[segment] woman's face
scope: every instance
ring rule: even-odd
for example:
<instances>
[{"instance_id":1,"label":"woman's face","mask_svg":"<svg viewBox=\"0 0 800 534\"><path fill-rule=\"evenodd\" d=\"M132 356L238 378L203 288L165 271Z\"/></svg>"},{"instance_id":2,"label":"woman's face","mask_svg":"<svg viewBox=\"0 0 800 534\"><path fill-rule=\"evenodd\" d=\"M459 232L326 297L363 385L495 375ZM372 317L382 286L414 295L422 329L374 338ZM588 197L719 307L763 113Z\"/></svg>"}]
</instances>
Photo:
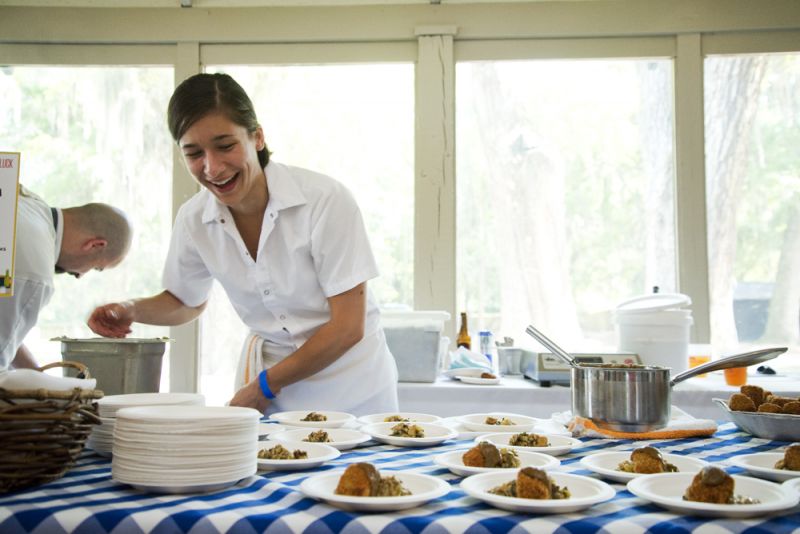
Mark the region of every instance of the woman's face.
<instances>
[{"instance_id":1,"label":"woman's face","mask_svg":"<svg viewBox=\"0 0 800 534\"><path fill-rule=\"evenodd\" d=\"M251 206L256 209L264 207L255 205L265 197L259 193L259 187L265 187L264 173L259 163L257 151L265 146L262 128L251 134L243 127L231 121L222 112L211 112L195 122L178 141L188 169L195 179L214 194L223 203L234 211L245 210Z\"/></svg>"}]
</instances>

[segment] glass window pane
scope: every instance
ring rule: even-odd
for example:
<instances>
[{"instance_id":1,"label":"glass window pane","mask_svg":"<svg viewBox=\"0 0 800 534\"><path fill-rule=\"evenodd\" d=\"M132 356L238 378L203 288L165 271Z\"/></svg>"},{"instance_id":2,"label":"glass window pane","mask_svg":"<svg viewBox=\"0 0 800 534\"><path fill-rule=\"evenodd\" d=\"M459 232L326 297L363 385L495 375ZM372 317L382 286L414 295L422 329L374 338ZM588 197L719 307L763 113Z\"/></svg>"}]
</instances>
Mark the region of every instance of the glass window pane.
<instances>
[{"instance_id":1,"label":"glass window pane","mask_svg":"<svg viewBox=\"0 0 800 534\"><path fill-rule=\"evenodd\" d=\"M471 329L491 329L496 335L523 338L525 326L532 322L556 340L580 347L615 348L612 311L620 301L649 291L656 285L664 292L676 290L675 266L672 68L671 60L642 59L567 61L495 61L460 63L456 67L457 167L457 305L473 317Z\"/></svg>"},{"instance_id":2,"label":"glass window pane","mask_svg":"<svg viewBox=\"0 0 800 534\"><path fill-rule=\"evenodd\" d=\"M795 355L799 354L800 283L800 153L797 149L800 143L800 53L709 57L705 61L705 111L707 201L709 226L709 278L711 303L711 332L713 346L722 352L762 345L788 346ZM784 355L774 363L779 367L799 365Z\"/></svg>"},{"instance_id":3,"label":"glass window pane","mask_svg":"<svg viewBox=\"0 0 800 534\"><path fill-rule=\"evenodd\" d=\"M226 72L237 80L253 100L273 158L282 163L304 167L327 174L344 183L354 193L364 218L381 275L368 285L380 304L413 306L414 112L414 85L413 64L387 64L292 66L214 66L206 69L210 72ZM209 399L227 401L233 393L233 378L240 348L246 332L220 287L215 285L214 296L202 319L202 390Z\"/></svg>"},{"instance_id":4,"label":"glass window pane","mask_svg":"<svg viewBox=\"0 0 800 534\"><path fill-rule=\"evenodd\" d=\"M66 275L56 277L56 290L51 302L42 310L38 324L25 340L41 364L60 360L60 343L47 341L56 336L95 337L85 323L93 307L110 301L158 293L161 289L161 273L171 230L171 141L165 123L165 110L173 85L173 68L129 67L45 67L5 66L0 74L0 134L4 150L21 151L20 182L53 206L68 207L94 201L109 203L123 209L133 221L134 238L129 255L119 267L101 273L91 272L78 280ZM136 324L132 337L154 337L168 335L168 329ZM169 384L166 371L162 376L162 384Z\"/></svg>"}]
</instances>

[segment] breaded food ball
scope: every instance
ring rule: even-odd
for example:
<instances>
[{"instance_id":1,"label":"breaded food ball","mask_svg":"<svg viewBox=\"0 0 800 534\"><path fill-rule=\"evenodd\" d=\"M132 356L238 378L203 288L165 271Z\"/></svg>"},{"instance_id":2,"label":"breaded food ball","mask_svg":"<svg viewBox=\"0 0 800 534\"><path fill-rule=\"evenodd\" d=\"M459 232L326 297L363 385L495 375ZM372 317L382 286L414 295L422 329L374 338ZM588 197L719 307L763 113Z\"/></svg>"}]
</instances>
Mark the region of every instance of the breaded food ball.
<instances>
[{"instance_id":1,"label":"breaded food ball","mask_svg":"<svg viewBox=\"0 0 800 534\"><path fill-rule=\"evenodd\" d=\"M480 467L499 467L502 463L501 455L497 447L493 443L483 441L478 444L467 451L462 456L462 460L465 466Z\"/></svg>"},{"instance_id":2,"label":"breaded food ball","mask_svg":"<svg viewBox=\"0 0 800 534\"><path fill-rule=\"evenodd\" d=\"M752 399L754 403L757 409L764 401L764 390L760 386L754 385L744 385L740 387L740 392L745 395Z\"/></svg>"},{"instance_id":3,"label":"breaded food ball","mask_svg":"<svg viewBox=\"0 0 800 534\"><path fill-rule=\"evenodd\" d=\"M778 461L775 466L776 469L782 469L794 471L800 471L800 444L796 443L789 446L785 451L783 459Z\"/></svg>"},{"instance_id":4,"label":"breaded food ball","mask_svg":"<svg viewBox=\"0 0 800 534\"><path fill-rule=\"evenodd\" d=\"M790 402L797 401L797 399L789 397L783 397L774 395L770 395L765 398L765 402L770 402L768 403L776 404L782 407L786 404Z\"/></svg>"},{"instance_id":5,"label":"breaded food ball","mask_svg":"<svg viewBox=\"0 0 800 534\"><path fill-rule=\"evenodd\" d=\"M707 466L695 475L691 484L687 489L684 495L685 500L691 501L722 504L726 504L732 501L734 488L734 482L733 478L720 468L713 466Z\"/></svg>"},{"instance_id":6,"label":"breaded food ball","mask_svg":"<svg viewBox=\"0 0 800 534\"><path fill-rule=\"evenodd\" d=\"M747 411L749 412L756 411L756 407L752 399L746 395L739 393L731 395L728 403L729 409L733 411Z\"/></svg>"},{"instance_id":7,"label":"breaded food ball","mask_svg":"<svg viewBox=\"0 0 800 534\"><path fill-rule=\"evenodd\" d=\"M800 415L800 401L793 401L785 403L782 408L782 412L787 414Z\"/></svg>"},{"instance_id":8,"label":"breaded food ball","mask_svg":"<svg viewBox=\"0 0 800 534\"><path fill-rule=\"evenodd\" d=\"M540 469L527 467L520 470L517 475L516 482L516 491L517 497L523 498L540 499L549 499L553 498L551 489L552 483L546 472Z\"/></svg>"},{"instance_id":9,"label":"breaded food ball","mask_svg":"<svg viewBox=\"0 0 800 534\"><path fill-rule=\"evenodd\" d=\"M349 465L341 476L334 492L341 495L360 496L370 496L377 495L379 490L381 479L380 475L377 469L371 464L362 462Z\"/></svg>"},{"instance_id":10,"label":"breaded food ball","mask_svg":"<svg viewBox=\"0 0 800 534\"><path fill-rule=\"evenodd\" d=\"M757 411L761 413L782 413L782 409L779 405L767 402L765 402L759 406Z\"/></svg>"},{"instance_id":11,"label":"breaded food ball","mask_svg":"<svg viewBox=\"0 0 800 534\"><path fill-rule=\"evenodd\" d=\"M677 471L676 467L666 462L660 452L655 448L651 446L643 446L634 450L631 455L631 460L633 464L634 473L646 474L659 473L673 471Z\"/></svg>"}]
</instances>

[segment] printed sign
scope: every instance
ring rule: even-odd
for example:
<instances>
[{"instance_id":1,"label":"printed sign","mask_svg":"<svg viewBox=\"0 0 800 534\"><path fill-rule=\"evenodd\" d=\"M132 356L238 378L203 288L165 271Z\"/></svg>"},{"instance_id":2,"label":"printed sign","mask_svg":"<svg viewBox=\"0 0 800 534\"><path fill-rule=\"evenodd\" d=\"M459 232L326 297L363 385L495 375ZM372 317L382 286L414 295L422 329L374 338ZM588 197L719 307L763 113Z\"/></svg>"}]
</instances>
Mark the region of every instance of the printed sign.
<instances>
[{"instance_id":1,"label":"printed sign","mask_svg":"<svg viewBox=\"0 0 800 534\"><path fill-rule=\"evenodd\" d=\"M9 297L13 294L13 287L16 221L18 194L19 175L20 153L0 152L0 298Z\"/></svg>"}]
</instances>

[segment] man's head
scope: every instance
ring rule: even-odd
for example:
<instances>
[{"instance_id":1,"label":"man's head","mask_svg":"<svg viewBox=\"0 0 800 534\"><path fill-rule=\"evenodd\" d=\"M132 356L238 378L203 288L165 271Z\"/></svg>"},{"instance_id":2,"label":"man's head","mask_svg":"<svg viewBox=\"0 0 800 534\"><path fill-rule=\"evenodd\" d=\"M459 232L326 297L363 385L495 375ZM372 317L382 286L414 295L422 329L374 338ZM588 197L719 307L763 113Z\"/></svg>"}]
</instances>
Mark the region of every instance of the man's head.
<instances>
[{"instance_id":1,"label":"man's head","mask_svg":"<svg viewBox=\"0 0 800 534\"><path fill-rule=\"evenodd\" d=\"M56 272L66 272L78 278L92 269L100 271L114 267L122 261L130 248L132 231L129 221L122 211L109 205L100 203L92 203L81 206L63 209L63 237L61 249L56 265Z\"/></svg>"}]
</instances>

